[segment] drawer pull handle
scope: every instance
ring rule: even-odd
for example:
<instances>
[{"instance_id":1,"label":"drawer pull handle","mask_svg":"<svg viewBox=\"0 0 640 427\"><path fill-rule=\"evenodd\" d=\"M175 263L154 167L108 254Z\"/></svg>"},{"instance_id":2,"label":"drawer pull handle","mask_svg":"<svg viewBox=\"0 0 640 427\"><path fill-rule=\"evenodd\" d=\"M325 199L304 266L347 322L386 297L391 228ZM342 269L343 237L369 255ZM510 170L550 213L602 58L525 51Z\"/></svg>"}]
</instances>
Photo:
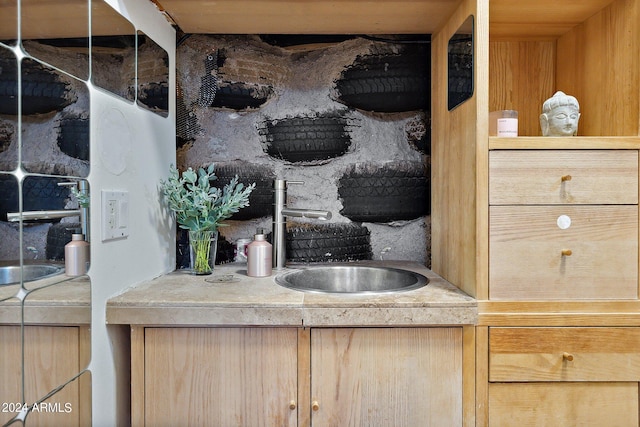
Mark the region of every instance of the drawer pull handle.
<instances>
[{"instance_id":1,"label":"drawer pull handle","mask_svg":"<svg viewBox=\"0 0 640 427\"><path fill-rule=\"evenodd\" d=\"M565 361L569 361L569 362L573 361L574 357L573 355L567 352L564 352L563 355L563 360Z\"/></svg>"},{"instance_id":2,"label":"drawer pull handle","mask_svg":"<svg viewBox=\"0 0 640 427\"><path fill-rule=\"evenodd\" d=\"M312 404L312 410L314 411L318 411L319 409L319 405L318 401L313 401Z\"/></svg>"},{"instance_id":3,"label":"drawer pull handle","mask_svg":"<svg viewBox=\"0 0 640 427\"><path fill-rule=\"evenodd\" d=\"M295 410L297 405L296 404L295 400L291 400L289 404L289 408L292 410Z\"/></svg>"},{"instance_id":4,"label":"drawer pull handle","mask_svg":"<svg viewBox=\"0 0 640 427\"><path fill-rule=\"evenodd\" d=\"M561 181L564 182L569 181L573 178L572 177L571 175L565 175L561 177Z\"/></svg>"},{"instance_id":5,"label":"drawer pull handle","mask_svg":"<svg viewBox=\"0 0 640 427\"><path fill-rule=\"evenodd\" d=\"M563 249L561 252L562 256L571 256L572 254L572 250L568 249Z\"/></svg>"}]
</instances>

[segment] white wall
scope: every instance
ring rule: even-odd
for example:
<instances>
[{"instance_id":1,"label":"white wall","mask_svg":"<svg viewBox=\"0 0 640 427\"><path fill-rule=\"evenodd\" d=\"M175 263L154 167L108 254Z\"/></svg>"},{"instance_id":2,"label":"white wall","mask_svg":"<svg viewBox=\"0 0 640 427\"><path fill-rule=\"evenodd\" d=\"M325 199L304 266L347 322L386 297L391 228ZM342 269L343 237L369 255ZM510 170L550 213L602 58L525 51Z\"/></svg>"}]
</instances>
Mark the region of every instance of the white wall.
<instances>
[{"instance_id":1,"label":"white wall","mask_svg":"<svg viewBox=\"0 0 640 427\"><path fill-rule=\"evenodd\" d=\"M175 162L175 32L150 1L130 0L106 0L117 10L168 52L170 75L170 115L165 118L91 87L91 171L89 177L92 198L91 202L92 260L90 275L92 286L91 370L92 392L92 418L94 426L117 426L127 421L128 389L115 380L126 370L129 361L122 357L119 340L123 335L122 329L107 328L105 312L107 299L134 285L173 270L175 263L175 233L173 223L166 215L160 202L158 190L159 179L167 177L168 165ZM101 242L101 192L103 190L126 190L129 194L129 236L120 240Z\"/></svg>"}]
</instances>

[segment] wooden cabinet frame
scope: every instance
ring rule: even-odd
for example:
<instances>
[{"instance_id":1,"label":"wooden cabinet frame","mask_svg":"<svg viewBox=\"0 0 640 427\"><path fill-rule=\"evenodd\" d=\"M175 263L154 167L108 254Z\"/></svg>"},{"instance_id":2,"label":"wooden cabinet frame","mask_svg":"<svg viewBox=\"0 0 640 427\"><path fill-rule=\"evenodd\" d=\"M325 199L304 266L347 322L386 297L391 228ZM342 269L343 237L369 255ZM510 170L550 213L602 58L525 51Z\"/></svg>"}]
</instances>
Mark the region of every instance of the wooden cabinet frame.
<instances>
[{"instance_id":1,"label":"wooden cabinet frame","mask_svg":"<svg viewBox=\"0 0 640 427\"><path fill-rule=\"evenodd\" d=\"M489 328L496 326L543 327L586 326L597 327L640 327L640 301L627 293L624 299L597 299L590 301L560 300L496 301L490 299L489 273L491 250L489 242L489 151L496 150L640 150L640 0L571 0L558 7L549 1L478 0L461 2L459 8L432 38L433 87L432 97L432 269L478 300L479 323L476 329L476 426L489 426ZM474 96L452 112L446 109L446 66L447 40L469 13L475 16ZM553 95L557 89L577 97L581 105L579 136L568 138L540 137L538 117L544 100ZM488 112L503 109L519 110L519 138L488 137Z\"/></svg>"}]
</instances>

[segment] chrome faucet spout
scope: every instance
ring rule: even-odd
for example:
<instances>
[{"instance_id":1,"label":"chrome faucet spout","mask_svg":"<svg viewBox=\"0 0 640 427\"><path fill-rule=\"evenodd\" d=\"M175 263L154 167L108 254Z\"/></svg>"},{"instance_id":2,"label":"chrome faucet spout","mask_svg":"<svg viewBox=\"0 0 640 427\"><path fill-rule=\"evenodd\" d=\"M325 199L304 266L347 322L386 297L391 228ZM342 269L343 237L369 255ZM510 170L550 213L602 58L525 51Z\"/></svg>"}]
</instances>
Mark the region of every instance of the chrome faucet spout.
<instances>
[{"instance_id":1,"label":"chrome faucet spout","mask_svg":"<svg viewBox=\"0 0 640 427\"><path fill-rule=\"evenodd\" d=\"M310 218L324 220L329 220L333 214L329 211L309 209L293 208L287 207L287 195L286 193L288 184L303 184L303 182L295 181L288 181L281 179L274 180L274 187L272 243L272 260L273 268L278 269L284 268L286 263L286 217L291 217Z\"/></svg>"},{"instance_id":2,"label":"chrome faucet spout","mask_svg":"<svg viewBox=\"0 0 640 427\"><path fill-rule=\"evenodd\" d=\"M282 211L282 215L289 217L314 218L314 219L327 220L331 219L332 215L330 211L317 210L305 209L283 208Z\"/></svg>"},{"instance_id":3,"label":"chrome faucet spout","mask_svg":"<svg viewBox=\"0 0 640 427\"><path fill-rule=\"evenodd\" d=\"M28 211L12 213L7 213L7 222L17 222L21 219L24 221L32 220L53 219L62 218L81 215L81 209L75 209L73 210L60 210L38 211Z\"/></svg>"},{"instance_id":4,"label":"chrome faucet spout","mask_svg":"<svg viewBox=\"0 0 640 427\"><path fill-rule=\"evenodd\" d=\"M57 210L31 211L27 211L11 213L7 213L7 221L12 222L36 220L42 220L63 218L68 217L79 216L81 225L82 233L85 237L85 241L90 241L89 230L89 208L81 206L79 209ZM81 179L77 181L65 182L58 183L59 186L77 186L79 193L87 195L89 190L87 180Z\"/></svg>"}]
</instances>

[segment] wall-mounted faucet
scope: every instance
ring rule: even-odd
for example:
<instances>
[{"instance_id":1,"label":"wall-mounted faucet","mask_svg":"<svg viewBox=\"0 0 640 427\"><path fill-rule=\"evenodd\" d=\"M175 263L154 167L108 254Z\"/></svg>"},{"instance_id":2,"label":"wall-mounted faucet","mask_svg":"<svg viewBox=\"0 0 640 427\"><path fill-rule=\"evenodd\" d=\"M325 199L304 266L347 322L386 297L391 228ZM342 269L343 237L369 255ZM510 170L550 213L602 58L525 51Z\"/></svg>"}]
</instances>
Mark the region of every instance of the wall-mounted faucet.
<instances>
[{"instance_id":1,"label":"wall-mounted faucet","mask_svg":"<svg viewBox=\"0 0 640 427\"><path fill-rule=\"evenodd\" d=\"M86 241L90 241L89 216L89 208L81 206L79 209L61 210L35 211L26 211L14 213L7 213L7 221L12 222L16 222L20 221L50 219L79 216L82 230ZM66 182L61 182L57 184L60 186L65 186L69 187L77 185L78 192L85 195L89 195L89 189L88 182L82 178L81 180Z\"/></svg>"},{"instance_id":2,"label":"wall-mounted faucet","mask_svg":"<svg viewBox=\"0 0 640 427\"><path fill-rule=\"evenodd\" d=\"M272 254L272 260L273 268L277 269L285 267L286 259L286 222L285 217L290 217L313 218L323 220L329 220L332 215L330 211L294 208L287 208L287 185L292 184L305 184L301 181L288 181L281 179L275 179L273 188L274 196L273 205Z\"/></svg>"}]
</instances>

